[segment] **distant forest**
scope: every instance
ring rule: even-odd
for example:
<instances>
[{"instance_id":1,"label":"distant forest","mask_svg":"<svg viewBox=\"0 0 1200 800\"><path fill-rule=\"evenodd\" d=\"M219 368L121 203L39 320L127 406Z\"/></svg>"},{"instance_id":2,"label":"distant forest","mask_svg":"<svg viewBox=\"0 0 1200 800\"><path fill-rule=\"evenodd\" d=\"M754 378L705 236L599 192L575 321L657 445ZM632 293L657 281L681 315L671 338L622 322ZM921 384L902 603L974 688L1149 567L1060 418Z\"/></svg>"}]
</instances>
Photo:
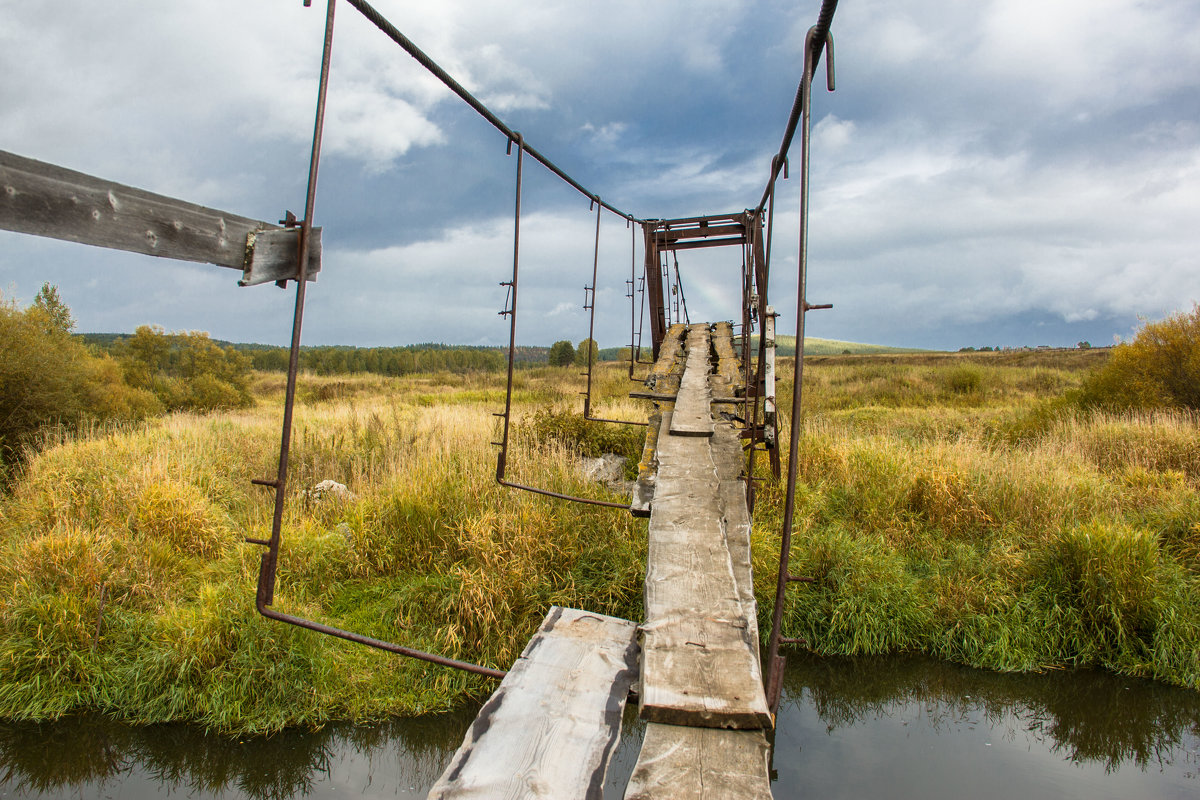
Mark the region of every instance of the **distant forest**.
<instances>
[{"instance_id":1,"label":"distant forest","mask_svg":"<svg viewBox=\"0 0 1200 800\"><path fill-rule=\"evenodd\" d=\"M423 343L396 347L301 346L300 365L302 370L322 375L365 373L399 376L417 373L446 371L456 373L503 370L507 363L507 347L450 345L438 343ZM231 348L249 358L253 369L267 371L287 371L289 348L271 345L236 343L214 340L219 346ZM541 346L517 346L514 358L518 368L548 364L549 347ZM109 352L129 338L130 334L78 334L83 340ZM601 360L614 360L618 353L618 347L599 350Z\"/></svg>"}]
</instances>

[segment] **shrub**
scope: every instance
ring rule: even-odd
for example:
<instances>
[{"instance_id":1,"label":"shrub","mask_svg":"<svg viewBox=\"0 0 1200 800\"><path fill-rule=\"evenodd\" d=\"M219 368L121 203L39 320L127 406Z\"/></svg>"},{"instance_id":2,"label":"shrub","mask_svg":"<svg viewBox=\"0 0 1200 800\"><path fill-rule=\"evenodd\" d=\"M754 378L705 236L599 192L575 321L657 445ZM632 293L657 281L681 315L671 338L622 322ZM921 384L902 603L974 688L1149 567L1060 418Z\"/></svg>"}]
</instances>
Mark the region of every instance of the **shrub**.
<instances>
[{"instance_id":1,"label":"shrub","mask_svg":"<svg viewBox=\"0 0 1200 800\"><path fill-rule=\"evenodd\" d=\"M249 383L251 359L230 347L223 347L213 342L205 332L180 332L168 334L159 326L140 326L132 337L122 344L119 354L125 378L132 387L153 393L166 410L211 411L217 409L252 405Z\"/></svg>"},{"instance_id":2,"label":"shrub","mask_svg":"<svg viewBox=\"0 0 1200 800\"><path fill-rule=\"evenodd\" d=\"M1123 343L1114 348L1108 361L1085 378L1077 401L1084 407L1117 410L1164 408L1200 409L1200 305L1193 305L1192 312L1180 312L1158 322L1145 324L1132 342Z\"/></svg>"},{"instance_id":3,"label":"shrub","mask_svg":"<svg viewBox=\"0 0 1200 800\"><path fill-rule=\"evenodd\" d=\"M84 344L70 334L75 321L53 286L45 284L30 307L21 310L14 302L0 300L0 474L13 465L41 428L57 425L73 428L84 422L117 418L141 418L162 410L151 394L125 386L120 370L110 358L94 356Z\"/></svg>"},{"instance_id":4,"label":"shrub","mask_svg":"<svg viewBox=\"0 0 1200 800\"><path fill-rule=\"evenodd\" d=\"M610 453L625 457L627 469L638 463L644 442L644 428L591 422L578 413L543 409L535 413L524 425L535 439L541 441L553 441L570 448L585 456L594 458Z\"/></svg>"},{"instance_id":5,"label":"shrub","mask_svg":"<svg viewBox=\"0 0 1200 800\"><path fill-rule=\"evenodd\" d=\"M983 382L982 373L977 369L967 366L959 366L946 373L945 380L946 387L951 393L963 395L976 393L981 389Z\"/></svg>"}]
</instances>

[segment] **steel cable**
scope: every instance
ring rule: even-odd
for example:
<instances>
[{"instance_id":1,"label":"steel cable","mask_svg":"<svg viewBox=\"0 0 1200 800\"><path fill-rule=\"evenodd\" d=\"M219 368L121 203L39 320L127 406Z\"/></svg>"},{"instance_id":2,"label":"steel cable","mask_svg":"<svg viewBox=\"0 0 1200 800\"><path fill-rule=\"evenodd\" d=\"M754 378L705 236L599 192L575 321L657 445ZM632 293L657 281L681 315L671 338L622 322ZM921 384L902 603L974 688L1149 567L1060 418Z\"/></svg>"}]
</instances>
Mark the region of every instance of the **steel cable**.
<instances>
[{"instance_id":1,"label":"steel cable","mask_svg":"<svg viewBox=\"0 0 1200 800\"><path fill-rule=\"evenodd\" d=\"M515 139L516 133L495 114L401 32L377 10L364 0L346 0L378 28L503 134L511 141ZM643 221L601 200L598 194L591 192L527 142L523 150L560 178L592 201L622 218L639 223Z\"/></svg>"}]
</instances>

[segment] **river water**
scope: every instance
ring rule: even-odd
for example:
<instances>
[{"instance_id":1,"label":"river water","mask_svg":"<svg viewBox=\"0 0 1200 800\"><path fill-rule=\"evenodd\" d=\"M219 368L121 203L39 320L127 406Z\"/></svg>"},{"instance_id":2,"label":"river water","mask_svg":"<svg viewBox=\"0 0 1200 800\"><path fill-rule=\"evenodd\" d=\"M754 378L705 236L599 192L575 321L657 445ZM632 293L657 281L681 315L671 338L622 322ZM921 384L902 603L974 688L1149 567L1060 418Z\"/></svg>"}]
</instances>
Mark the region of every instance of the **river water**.
<instances>
[{"instance_id":1,"label":"river water","mask_svg":"<svg viewBox=\"0 0 1200 800\"><path fill-rule=\"evenodd\" d=\"M1200 693L1094 672L1057 672L1041 675L1002 675L914 657L823 659L795 653L789 659L775 742L773 789L776 798L1006 798L1195 798L1200 796ZM94 716L48 724L0 724L0 797L141 800L145 798L216 798L270 800L305 797L423 798L466 732L476 708L455 713L369 726L332 725L318 732L289 731L267 738L229 739L183 725L130 727ZM637 755L644 727L630 713L606 794L619 798Z\"/></svg>"}]
</instances>

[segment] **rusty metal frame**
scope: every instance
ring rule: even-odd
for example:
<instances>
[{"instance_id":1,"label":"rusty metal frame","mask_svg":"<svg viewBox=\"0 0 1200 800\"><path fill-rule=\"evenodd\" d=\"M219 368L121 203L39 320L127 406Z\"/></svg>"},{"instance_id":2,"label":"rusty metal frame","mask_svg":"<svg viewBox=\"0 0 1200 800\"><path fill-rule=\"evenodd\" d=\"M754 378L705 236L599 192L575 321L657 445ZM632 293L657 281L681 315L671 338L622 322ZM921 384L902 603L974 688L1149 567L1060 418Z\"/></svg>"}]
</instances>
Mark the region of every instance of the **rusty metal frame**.
<instances>
[{"instance_id":1,"label":"rusty metal frame","mask_svg":"<svg viewBox=\"0 0 1200 800\"><path fill-rule=\"evenodd\" d=\"M526 147L520 133L514 133L508 144L509 155L515 142L517 146L517 158L515 188L513 252L511 281L500 284L508 287L508 296L512 302L499 314L509 317L510 326L505 403L504 411L494 415L503 419L501 441L492 443L500 447L497 457L495 479L499 485L559 499L587 504L629 510L631 505L569 495L513 482L505 479L510 438L513 383L519 282L521 206L523 186L523 157ZM599 214L603 209L602 205L597 210L597 233L599 229Z\"/></svg>"},{"instance_id":2,"label":"rusty metal frame","mask_svg":"<svg viewBox=\"0 0 1200 800\"><path fill-rule=\"evenodd\" d=\"M332 47L336 0L328 0L317 104L307 185L304 218L297 223L289 213L288 218L299 231L297 284L277 475L274 480L254 480L255 484L274 488L275 494L271 536L266 540L247 538L247 542L268 547L261 557L256 594L256 608L259 614L270 619L401 655L494 678L503 678L506 672L384 641L272 609L286 495L291 437L308 266L308 253L311 234Z\"/></svg>"},{"instance_id":3,"label":"rusty metal frame","mask_svg":"<svg viewBox=\"0 0 1200 800\"><path fill-rule=\"evenodd\" d=\"M801 132L799 242L797 300L796 353L788 451L788 467L776 592L766 663L766 690L768 703L773 713L777 711L781 693L785 658L779 654L780 645L807 643L802 639L782 636L782 620L787 587L794 582L812 582L809 578L792 575L790 571L790 558L798 465L798 441L802 431L802 393L805 321L806 312L818 307L807 303L806 293L808 246L809 178L811 111L811 89L814 71L822 49L826 50L827 90L834 91L834 63L833 40L827 24L822 27L820 20L807 33L803 52L805 61L799 92ZM824 19L826 7L837 5L828 1L821 11Z\"/></svg>"},{"instance_id":4,"label":"rusty metal frame","mask_svg":"<svg viewBox=\"0 0 1200 800\"><path fill-rule=\"evenodd\" d=\"M641 220L645 242L644 271L649 302L653 359L657 361L662 343L667 331L671 306L667 293L671 284L669 262L660 261L660 254L686 249L744 244L746 236L744 214L738 213L667 219ZM676 281L682 294L682 284L676 267Z\"/></svg>"}]
</instances>

